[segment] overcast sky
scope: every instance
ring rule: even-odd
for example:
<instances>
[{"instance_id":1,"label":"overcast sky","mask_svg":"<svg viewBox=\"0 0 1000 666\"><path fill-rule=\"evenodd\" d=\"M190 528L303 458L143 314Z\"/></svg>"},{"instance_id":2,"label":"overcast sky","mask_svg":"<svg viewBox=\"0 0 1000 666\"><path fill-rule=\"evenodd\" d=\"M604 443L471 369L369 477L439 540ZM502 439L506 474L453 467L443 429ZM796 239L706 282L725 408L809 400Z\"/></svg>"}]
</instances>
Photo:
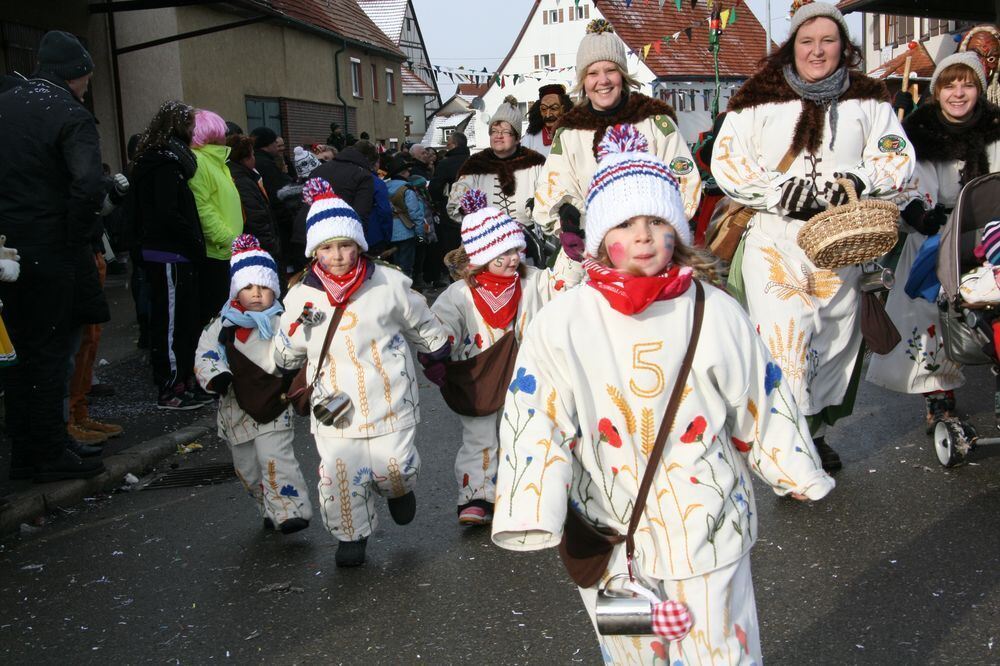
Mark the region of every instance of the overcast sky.
<instances>
[{"instance_id":1,"label":"overcast sky","mask_svg":"<svg viewBox=\"0 0 1000 666\"><path fill-rule=\"evenodd\" d=\"M492 71L499 65L510 49L535 0L464 0L460 4L450 0L412 0L419 24L432 64L444 67L487 68ZM770 0L771 12L772 39L779 43L787 36L788 12L792 0ZM445 75L437 80L443 99L447 100L454 92L455 87ZM767 0L746 0L763 25ZM847 16L854 40L860 42L860 14ZM662 11L676 11L672 2L666 2ZM732 6L732 0L718 0L726 7ZM561 0L569 6L574 0ZM651 2L654 0L635 0L635 2ZM575 46L566 49L576 51Z\"/></svg>"}]
</instances>

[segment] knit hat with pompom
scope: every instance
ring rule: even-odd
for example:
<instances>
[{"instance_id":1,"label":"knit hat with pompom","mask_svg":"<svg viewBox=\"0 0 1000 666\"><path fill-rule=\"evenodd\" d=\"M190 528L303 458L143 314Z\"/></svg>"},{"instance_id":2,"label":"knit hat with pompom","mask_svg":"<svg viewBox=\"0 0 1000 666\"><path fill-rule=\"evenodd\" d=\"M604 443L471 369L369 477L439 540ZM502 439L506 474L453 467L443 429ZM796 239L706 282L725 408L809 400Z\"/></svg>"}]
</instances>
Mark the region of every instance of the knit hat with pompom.
<instances>
[{"instance_id":1,"label":"knit hat with pompom","mask_svg":"<svg viewBox=\"0 0 1000 666\"><path fill-rule=\"evenodd\" d=\"M273 291L276 297L280 297L280 290L277 264L271 255L262 249L257 238L250 234L242 234L235 239L232 245L232 253L230 261L230 299L235 299L238 293L244 288L251 285L256 285L269 288Z\"/></svg>"},{"instance_id":2,"label":"knit hat with pompom","mask_svg":"<svg viewBox=\"0 0 1000 666\"><path fill-rule=\"evenodd\" d=\"M620 124L607 129L598 149L598 167L592 179L586 201L586 253L595 258L608 230L635 216L650 216L664 219L672 225L679 240L691 246L692 238L677 181L666 164L656 156L648 153L648 143L644 135L631 124Z\"/></svg>"},{"instance_id":3,"label":"knit hat with pompom","mask_svg":"<svg viewBox=\"0 0 1000 666\"><path fill-rule=\"evenodd\" d=\"M520 109L518 101L513 95L508 95L490 119L489 124L491 126L495 123L502 121L508 122L516 133L519 138L522 132L523 114Z\"/></svg>"},{"instance_id":4,"label":"knit hat with pompom","mask_svg":"<svg viewBox=\"0 0 1000 666\"><path fill-rule=\"evenodd\" d=\"M321 178L313 178L306 182L302 192L303 201L310 206L306 221L306 239L305 256L311 259L317 247L335 239L350 239L358 244L362 252L368 251L368 247L364 234L363 226L358 215L348 203L334 193L329 183Z\"/></svg>"},{"instance_id":5,"label":"knit hat with pompom","mask_svg":"<svg viewBox=\"0 0 1000 666\"><path fill-rule=\"evenodd\" d=\"M626 52L624 43L615 33L610 23L603 19L594 19L588 24L586 33L578 47L576 63L576 69L578 77L595 62L604 61L609 61L618 65L622 71L627 71Z\"/></svg>"},{"instance_id":6,"label":"knit hat with pompom","mask_svg":"<svg viewBox=\"0 0 1000 666\"><path fill-rule=\"evenodd\" d=\"M526 246L523 233L519 224L504 212L488 205L486 195L478 189L472 189L463 194L460 200L461 209L465 212L461 230L462 244L472 266L483 266L510 249L517 248L523 250Z\"/></svg>"}]
</instances>

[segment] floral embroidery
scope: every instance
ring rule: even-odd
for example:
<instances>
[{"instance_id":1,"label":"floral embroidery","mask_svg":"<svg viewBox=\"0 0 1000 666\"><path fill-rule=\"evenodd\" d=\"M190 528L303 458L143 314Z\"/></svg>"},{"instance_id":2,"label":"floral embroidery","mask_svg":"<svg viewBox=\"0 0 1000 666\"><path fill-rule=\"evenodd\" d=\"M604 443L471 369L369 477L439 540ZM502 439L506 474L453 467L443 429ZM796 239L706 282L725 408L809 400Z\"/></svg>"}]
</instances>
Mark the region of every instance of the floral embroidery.
<instances>
[{"instance_id":1,"label":"floral embroidery","mask_svg":"<svg viewBox=\"0 0 1000 666\"><path fill-rule=\"evenodd\" d=\"M607 441L613 448L621 448L622 441L618 430L608 418L601 418L598 424L598 431L600 432L602 441Z\"/></svg>"},{"instance_id":2,"label":"floral embroidery","mask_svg":"<svg viewBox=\"0 0 1000 666\"><path fill-rule=\"evenodd\" d=\"M782 371L780 366L772 362L768 362L765 371L764 385L766 395L770 395L773 390L781 385Z\"/></svg>"},{"instance_id":3,"label":"floral embroidery","mask_svg":"<svg viewBox=\"0 0 1000 666\"><path fill-rule=\"evenodd\" d=\"M526 373L525 368L521 367L517 369L515 377L509 387L509 391L515 395L520 390L529 395L534 394L536 387L536 381L534 376Z\"/></svg>"},{"instance_id":4,"label":"floral embroidery","mask_svg":"<svg viewBox=\"0 0 1000 666\"><path fill-rule=\"evenodd\" d=\"M924 335L920 334L916 326L912 329L911 336L907 341L906 356L913 362L923 366L926 371L933 373L941 368L938 356L942 348L942 343L936 336L936 325L932 324L926 329L927 341L926 349ZM931 340L935 346L931 349Z\"/></svg>"},{"instance_id":5,"label":"floral embroidery","mask_svg":"<svg viewBox=\"0 0 1000 666\"><path fill-rule=\"evenodd\" d=\"M731 440L738 451L742 453L746 453L750 451L753 443L744 441L735 437L731 437Z\"/></svg>"},{"instance_id":6,"label":"floral embroidery","mask_svg":"<svg viewBox=\"0 0 1000 666\"><path fill-rule=\"evenodd\" d=\"M681 443L688 443L701 442L705 431L707 427L707 423L703 416L697 416L688 426L684 434L680 438Z\"/></svg>"},{"instance_id":7,"label":"floral embroidery","mask_svg":"<svg viewBox=\"0 0 1000 666\"><path fill-rule=\"evenodd\" d=\"M831 271L827 270L810 271L807 265L801 263L797 270L789 264L777 249L770 247L761 250L769 266L769 280L765 288L765 294L773 291L780 300L785 301L798 297L806 307L813 308L816 300L825 301L832 297L840 287L842 283L839 277Z\"/></svg>"},{"instance_id":8,"label":"floral embroidery","mask_svg":"<svg viewBox=\"0 0 1000 666\"><path fill-rule=\"evenodd\" d=\"M281 496L290 497L300 497L298 492L291 484L287 484L282 486L279 493Z\"/></svg>"}]
</instances>

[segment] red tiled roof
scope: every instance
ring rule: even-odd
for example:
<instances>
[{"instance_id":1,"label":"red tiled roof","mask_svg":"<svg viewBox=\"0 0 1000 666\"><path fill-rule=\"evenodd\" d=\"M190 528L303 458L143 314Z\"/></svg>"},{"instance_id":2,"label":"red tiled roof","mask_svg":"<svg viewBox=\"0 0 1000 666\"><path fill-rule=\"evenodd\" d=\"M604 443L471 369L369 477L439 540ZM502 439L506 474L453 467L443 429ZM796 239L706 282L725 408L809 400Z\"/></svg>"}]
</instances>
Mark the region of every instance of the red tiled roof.
<instances>
[{"instance_id":1,"label":"red tiled roof","mask_svg":"<svg viewBox=\"0 0 1000 666\"><path fill-rule=\"evenodd\" d=\"M870 71L869 75L874 78L885 79L894 75L902 79L905 68L905 61L907 57L911 57L910 71L915 76L928 79L932 77L935 68L935 64L922 43L918 43L917 48L906 51Z\"/></svg>"},{"instance_id":2,"label":"red tiled roof","mask_svg":"<svg viewBox=\"0 0 1000 666\"><path fill-rule=\"evenodd\" d=\"M486 91L488 87L488 84L482 84L464 83L462 84L458 84L456 92L457 94L465 96L476 97L482 96Z\"/></svg>"},{"instance_id":3,"label":"red tiled roof","mask_svg":"<svg viewBox=\"0 0 1000 666\"><path fill-rule=\"evenodd\" d=\"M673 3L665 3L661 10L656 2L632 2L629 8L623 3L600 2L597 7L630 49L641 55L644 44L652 44L645 63L656 76L674 78L705 78L714 76L713 57L709 51L707 19L710 13L705 3L700 3L693 8L686 1L679 12ZM737 10L737 21L720 34L719 73L722 77L747 78L757 70L757 63L765 54L766 37L764 29L749 8L741 4ZM663 44L662 39L695 24L690 41L682 31L678 40ZM656 43L660 43L660 52L656 51Z\"/></svg>"},{"instance_id":4,"label":"red tiled roof","mask_svg":"<svg viewBox=\"0 0 1000 666\"><path fill-rule=\"evenodd\" d=\"M405 59L405 55L391 39L383 33L354 0L269 0L256 0L257 4L269 5L273 9L292 18L303 21L320 28L336 33L356 42L364 43Z\"/></svg>"},{"instance_id":5,"label":"red tiled roof","mask_svg":"<svg viewBox=\"0 0 1000 666\"><path fill-rule=\"evenodd\" d=\"M404 66L401 67L402 79L402 90L403 94L410 94L429 95L437 97L437 91L430 85L419 77L408 67Z\"/></svg>"}]
</instances>

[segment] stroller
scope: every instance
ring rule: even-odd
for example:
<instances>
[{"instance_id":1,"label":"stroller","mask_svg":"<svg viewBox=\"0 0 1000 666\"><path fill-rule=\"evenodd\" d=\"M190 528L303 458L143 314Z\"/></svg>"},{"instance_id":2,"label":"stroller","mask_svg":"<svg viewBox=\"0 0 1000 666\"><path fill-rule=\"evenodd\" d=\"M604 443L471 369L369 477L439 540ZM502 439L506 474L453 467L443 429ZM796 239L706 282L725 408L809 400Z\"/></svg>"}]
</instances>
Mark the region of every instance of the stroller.
<instances>
[{"instance_id":1,"label":"stroller","mask_svg":"<svg viewBox=\"0 0 1000 666\"><path fill-rule=\"evenodd\" d=\"M993 321L1000 318L1000 304L971 303L964 300L960 291L961 276L981 265L972 252L981 239L983 228L989 221L1000 217L1000 172L977 177L965 185L959 196L948 223L942 230L936 272L942 287L938 298L945 352L950 361L964 365L990 365L996 382L994 406L995 423L1000 430L1000 364L994 344ZM980 437L972 425L956 417L940 419L934 429L934 446L939 462L946 467L953 467L964 462L969 452L978 446L1000 443L1000 436Z\"/></svg>"}]
</instances>

